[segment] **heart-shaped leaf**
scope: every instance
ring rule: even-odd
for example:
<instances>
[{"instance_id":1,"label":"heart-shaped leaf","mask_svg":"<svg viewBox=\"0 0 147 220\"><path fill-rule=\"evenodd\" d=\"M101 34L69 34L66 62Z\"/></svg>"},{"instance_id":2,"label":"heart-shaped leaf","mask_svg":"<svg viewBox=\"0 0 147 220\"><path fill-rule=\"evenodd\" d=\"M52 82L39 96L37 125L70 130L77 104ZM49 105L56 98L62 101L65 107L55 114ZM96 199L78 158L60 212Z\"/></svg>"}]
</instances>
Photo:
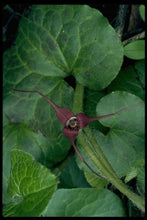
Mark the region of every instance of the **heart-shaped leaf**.
<instances>
[{"instance_id":1,"label":"heart-shaped leaf","mask_svg":"<svg viewBox=\"0 0 147 220\"><path fill-rule=\"evenodd\" d=\"M115 169L119 176L124 176L136 162L138 159L142 159L144 156L144 104L140 103L139 105L113 116L113 117L102 119L100 121L103 125L108 127L111 129L106 136L103 135L98 132L96 135L98 142L108 159L114 169ZM97 106L97 115L104 115L112 112L112 113L122 109L122 108L136 104L140 102L140 98L126 92L115 91L101 99Z\"/></svg>"},{"instance_id":2,"label":"heart-shaped leaf","mask_svg":"<svg viewBox=\"0 0 147 220\"><path fill-rule=\"evenodd\" d=\"M108 118L101 119L100 122L104 126L108 127L109 131L105 135L96 129L92 129L94 137L99 145L103 151L108 160L119 177L122 177L128 174L128 173L132 167L135 167L137 161L144 158L144 104L142 101L139 105ZM126 107L139 103L141 100L140 98L132 94L126 92L120 91L115 91L103 97L99 102L96 109L98 116L105 115L116 112ZM98 168L96 167L90 159L87 154L83 149L81 145L77 141L77 145L84 158L88 163L95 171L99 172ZM85 165L81 163L78 158L78 163L80 167L88 172L90 172ZM90 142L88 142L90 145L92 147Z\"/></svg>"},{"instance_id":3,"label":"heart-shaped leaf","mask_svg":"<svg viewBox=\"0 0 147 220\"><path fill-rule=\"evenodd\" d=\"M28 18L22 17L19 27L18 35L16 41L16 46L7 52L6 58L6 62L7 81L16 85L18 83L28 76L34 74L38 77L38 83L40 79L41 74L43 79L47 81L47 77L51 76L52 77L58 76L63 78L71 74L75 76L77 81L81 82L84 85L94 89L99 90L107 86L116 76L121 66L123 59L123 49L118 37L114 30L110 25L107 20L99 11L84 5L61 5L57 6L47 5L33 5ZM32 83L32 80L26 79L28 83Z\"/></svg>"},{"instance_id":4,"label":"heart-shaped leaf","mask_svg":"<svg viewBox=\"0 0 147 220\"><path fill-rule=\"evenodd\" d=\"M18 35L16 39L15 45L4 53L4 103L3 108L5 117L13 123L21 123L20 127L24 133L16 129L20 126L7 126L9 135L6 135L4 152L8 152L12 148L6 145L10 142L11 136L13 136L13 146L23 149L23 143L24 139L26 144L25 151L33 153L33 149L29 149L33 144L37 147L36 154L40 151L40 155L38 154L44 164L48 166L55 164L65 157L70 146L69 142L61 133L63 127L57 120L55 112L49 104L41 97L37 94L21 93L10 91L10 86L20 89L29 90L38 90L47 96L58 105L72 110L73 96L73 89L63 79L70 75L74 75L76 79L84 85L93 89L99 90L107 86L117 74L121 66L123 58L122 46L114 30L110 25L107 20L99 11L84 5L33 5L30 10L28 17L22 16L18 30ZM38 138L41 141L36 144L34 138L35 133L39 133ZM28 131L25 126L23 129L22 124L27 125Z\"/></svg>"}]
</instances>

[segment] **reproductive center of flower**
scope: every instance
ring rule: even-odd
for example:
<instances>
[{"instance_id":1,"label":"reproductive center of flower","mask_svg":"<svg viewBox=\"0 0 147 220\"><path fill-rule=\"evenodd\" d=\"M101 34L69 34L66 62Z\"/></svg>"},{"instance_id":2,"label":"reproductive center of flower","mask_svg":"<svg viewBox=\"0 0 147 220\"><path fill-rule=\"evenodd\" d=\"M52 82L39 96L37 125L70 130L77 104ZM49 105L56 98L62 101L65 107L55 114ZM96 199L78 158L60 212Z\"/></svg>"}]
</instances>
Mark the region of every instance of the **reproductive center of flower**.
<instances>
[{"instance_id":1,"label":"reproductive center of flower","mask_svg":"<svg viewBox=\"0 0 147 220\"><path fill-rule=\"evenodd\" d=\"M70 118L66 123L66 127L67 127L72 130L79 130L79 123L76 117L74 116Z\"/></svg>"},{"instance_id":2,"label":"reproductive center of flower","mask_svg":"<svg viewBox=\"0 0 147 220\"><path fill-rule=\"evenodd\" d=\"M91 168L80 153L77 148L75 144L74 139L77 137L79 130L85 128L90 122L104 118L110 117L123 111L128 110L142 103L143 101L134 105L127 107L117 111L117 112L109 114L96 117L90 117L86 115L83 113L79 113L76 115L73 114L69 109L63 108L58 106L43 94L40 92L36 90L32 91L24 90L19 90L12 88L11 89L18 92L28 92L37 93L43 97L54 109L56 112L57 117L60 122L64 125L63 132L64 136L68 138L82 162L95 174L100 177L100 175Z\"/></svg>"}]
</instances>

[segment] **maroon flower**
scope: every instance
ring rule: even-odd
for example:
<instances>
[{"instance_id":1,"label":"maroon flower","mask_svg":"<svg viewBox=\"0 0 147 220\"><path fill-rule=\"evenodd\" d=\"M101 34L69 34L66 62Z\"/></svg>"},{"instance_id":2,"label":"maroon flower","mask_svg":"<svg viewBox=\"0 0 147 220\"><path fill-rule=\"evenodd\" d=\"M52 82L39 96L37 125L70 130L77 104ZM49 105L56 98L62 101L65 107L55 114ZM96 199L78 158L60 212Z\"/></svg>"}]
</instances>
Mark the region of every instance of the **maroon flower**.
<instances>
[{"instance_id":1,"label":"maroon flower","mask_svg":"<svg viewBox=\"0 0 147 220\"><path fill-rule=\"evenodd\" d=\"M76 115L74 115L70 110L58 106L54 103L48 98L40 92L36 90L32 91L23 90L19 90L12 88L11 88L12 90L20 92L26 92L37 93L43 97L47 102L49 102L56 112L57 117L60 122L64 125L63 132L63 133L69 140L73 146L76 152L80 158L86 165L90 170L98 176L102 178L103 178L90 167L84 159L78 150L74 142L74 140L78 134L79 130L84 128L85 127L92 121L98 120L103 118L110 117L122 111L123 111L127 110L136 106L141 103L138 103L134 105L120 110L114 113L97 117L90 117L86 115L83 113L79 113Z\"/></svg>"},{"instance_id":2,"label":"maroon flower","mask_svg":"<svg viewBox=\"0 0 147 220\"><path fill-rule=\"evenodd\" d=\"M78 134L79 130L82 129L88 125L91 121L98 120L102 118L109 117L115 114L117 113L115 113L106 115L97 117L89 117L83 113L78 113L80 114L75 115L69 110L65 108L59 107L43 94L40 92L36 90L32 91L23 90L19 90L12 88L11 88L12 90L20 92L26 92L37 93L41 95L47 102L49 102L56 112L57 117L60 122L64 125L63 133L70 141L73 145L73 142L75 138Z\"/></svg>"}]
</instances>

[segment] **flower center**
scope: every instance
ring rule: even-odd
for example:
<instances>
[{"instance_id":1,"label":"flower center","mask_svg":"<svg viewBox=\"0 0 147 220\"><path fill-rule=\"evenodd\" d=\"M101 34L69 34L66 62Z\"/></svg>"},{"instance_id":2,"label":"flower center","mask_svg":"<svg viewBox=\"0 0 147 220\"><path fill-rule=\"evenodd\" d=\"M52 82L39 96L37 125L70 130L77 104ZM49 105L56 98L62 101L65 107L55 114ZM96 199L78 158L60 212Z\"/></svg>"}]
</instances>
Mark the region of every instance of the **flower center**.
<instances>
[{"instance_id":1,"label":"flower center","mask_svg":"<svg viewBox=\"0 0 147 220\"><path fill-rule=\"evenodd\" d=\"M74 117L72 117L66 122L66 126L71 129L74 130L78 130L79 128L79 124L77 119L74 115Z\"/></svg>"}]
</instances>

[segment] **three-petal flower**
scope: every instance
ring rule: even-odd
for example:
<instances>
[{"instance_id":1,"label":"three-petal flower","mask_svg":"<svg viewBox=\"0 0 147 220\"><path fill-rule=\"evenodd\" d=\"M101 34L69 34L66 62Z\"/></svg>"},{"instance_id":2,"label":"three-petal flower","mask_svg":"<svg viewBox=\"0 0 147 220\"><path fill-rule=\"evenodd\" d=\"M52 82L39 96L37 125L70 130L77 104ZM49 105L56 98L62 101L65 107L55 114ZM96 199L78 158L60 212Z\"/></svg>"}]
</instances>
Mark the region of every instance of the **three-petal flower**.
<instances>
[{"instance_id":1,"label":"three-petal flower","mask_svg":"<svg viewBox=\"0 0 147 220\"><path fill-rule=\"evenodd\" d=\"M140 104L141 102L136 104L129 107L124 108L114 113L109 114L97 117L90 117L86 115L83 113L79 113L75 115L69 110L65 108L60 107L53 102L43 94L40 92L36 90L31 91L14 89L15 88L10 88L13 90L19 92L26 92L37 93L43 97L46 101L50 103L50 104L54 109L56 113L58 119L64 126L63 130L63 134L67 137L73 146L76 152L80 158L86 165L90 170L98 176L102 178L103 178L90 167L84 159L78 150L74 142L74 140L78 134L80 129L82 129L87 126L90 122L104 118L113 116L114 115L119 113L119 112L127 110L136 106Z\"/></svg>"}]
</instances>

